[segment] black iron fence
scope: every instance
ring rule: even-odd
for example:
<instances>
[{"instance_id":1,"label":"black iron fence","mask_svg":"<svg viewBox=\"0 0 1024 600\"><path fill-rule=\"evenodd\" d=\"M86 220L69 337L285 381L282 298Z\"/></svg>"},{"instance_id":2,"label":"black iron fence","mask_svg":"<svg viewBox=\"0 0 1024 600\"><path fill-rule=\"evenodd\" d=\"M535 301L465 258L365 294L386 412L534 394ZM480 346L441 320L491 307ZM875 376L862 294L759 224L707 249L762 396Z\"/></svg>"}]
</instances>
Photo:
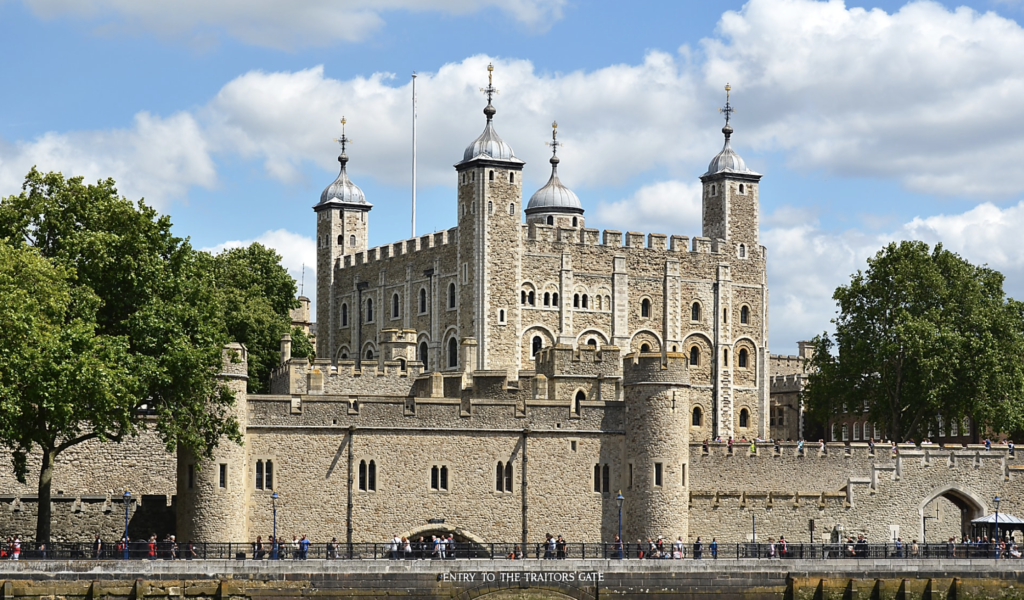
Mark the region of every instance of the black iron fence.
<instances>
[{"instance_id":1,"label":"black iron fence","mask_svg":"<svg viewBox=\"0 0 1024 600\"><path fill-rule=\"evenodd\" d=\"M0 548L0 559L41 560L191 560L217 559L262 560L395 560L535 559L562 560L598 559L622 560L823 559L1016 559L1021 555L1013 545L999 546L993 543L955 544L834 543L830 544L704 543L684 543L681 550L672 543L664 543L660 550L647 544L581 543L557 544L553 547L545 543L520 544L512 543L457 543L435 544L428 541L397 545L392 543L319 543L301 544L285 543L275 546L270 543L178 543L165 541L153 543L143 541L130 543L127 548L121 543L92 543L56 542L44 545L23 542L18 549L9 543Z\"/></svg>"}]
</instances>

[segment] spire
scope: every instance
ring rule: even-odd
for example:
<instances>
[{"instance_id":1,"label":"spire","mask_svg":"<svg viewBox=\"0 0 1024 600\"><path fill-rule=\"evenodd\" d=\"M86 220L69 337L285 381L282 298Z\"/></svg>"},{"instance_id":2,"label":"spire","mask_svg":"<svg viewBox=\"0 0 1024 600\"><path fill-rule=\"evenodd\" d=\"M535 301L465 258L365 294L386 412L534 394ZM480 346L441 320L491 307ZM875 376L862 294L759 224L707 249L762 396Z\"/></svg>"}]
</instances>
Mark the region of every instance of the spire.
<instances>
[{"instance_id":1,"label":"spire","mask_svg":"<svg viewBox=\"0 0 1024 600\"><path fill-rule=\"evenodd\" d=\"M532 196L526 210L527 215L538 213L558 212L583 213L582 206L577 195L562 184L558 177L557 168L560 160L557 154L558 148L564 144L557 140L557 120L552 125L552 140L545 143L552 148L552 156L549 160L552 167L550 178L546 184Z\"/></svg>"},{"instance_id":2,"label":"spire","mask_svg":"<svg viewBox=\"0 0 1024 600\"><path fill-rule=\"evenodd\" d=\"M340 165L340 172L335 181L322 192L320 206L333 202L339 202L347 204L353 204L368 207L372 206L366 201L363 191L348 178L346 166L349 159L346 152L346 146L354 141L345 134L346 118L342 117L340 121L342 128L342 135L334 140L340 144L341 152L337 158Z\"/></svg>"},{"instance_id":3,"label":"spire","mask_svg":"<svg viewBox=\"0 0 1024 600\"><path fill-rule=\"evenodd\" d=\"M552 148L552 157L548 160L552 166L552 177L557 177L557 166L560 160L557 156L557 148L563 144L557 140L557 128L558 126L557 121L553 121L552 126L552 141L545 143Z\"/></svg>"},{"instance_id":4,"label":"spire","mask_svg":"<svg viewBox=\"0 0 1024 600\"><path fill-rule=\"evenodd\" d=\"M725 87L726 95L726 102L724 107L719 108L719 111L725 115L725 125L722 130L727 142L731 136L733 130L730 124L731 115L736 111L730 104L730 99L731 85L727 83Z\"/></svg>"},{"instance_id":5,"label":"spire","mask_svg":"<svg viewBox=\"0 0 1024 600\"><path fill-rule=\"evenodd\" d=\"M487 95L488 103L483 111L489 123L491 121L496 111L492 104L492 97L500 92L493 86L493 72L494 68L492 63L489 63L487 68L488 72L488 86L485 88L480 88L480 91Z\"/></svg>"},{"instance_id":6,"label":"spire","mask_svg":"<svg viewBox=\"0 0 1024 600\"><path fill-rule=\"evenodd\" d=\"M341 147L341 152L338 158L339 163L341 163L341 168L344 173L345 167L348 161L348 157L345 151L347 144L353 142L345 135L345 128L347 121L345 117L343 116L340 121L342 128L342 134L340 138L333 139L334 141L340 143Z\"/></svg>"}]
</instances>

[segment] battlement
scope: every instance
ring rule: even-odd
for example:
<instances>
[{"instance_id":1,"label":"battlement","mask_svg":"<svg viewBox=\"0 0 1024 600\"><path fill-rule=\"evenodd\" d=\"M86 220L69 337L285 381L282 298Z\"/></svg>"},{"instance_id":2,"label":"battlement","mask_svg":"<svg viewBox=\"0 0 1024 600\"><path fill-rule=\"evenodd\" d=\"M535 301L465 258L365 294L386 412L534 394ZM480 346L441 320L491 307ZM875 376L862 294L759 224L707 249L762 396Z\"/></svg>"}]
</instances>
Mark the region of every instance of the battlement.
<instances>
[{"instance_id":1,"label":"battlement","mask_svg":"<svg viewBox=\"0 0 1024 600\"><path fill-rule=\"evenodd\" d=\"M598 349L588 345L582 345L578 348L574 348L570 345L559 344L540 350L535 357L536 372L548 378L565 375L572 376L620 376L622 365L620 355L620 350L617 346L606 345Z\"/></svg>"},{"instance_id":2,"label":"battlement","mask_svg":"<svg viewBox=\"0 0 1024 600\"><path fill-rule=\"evenodd\" d=\"M655 382L670 384L689 384L689 370L688 356L683 353L667 353L663 356L659 353L631 353L624 358L623 369L624 385Z\"/></svg>"},{"instance_id":3,"label":"battlement","mask_svg":"<svg viewBox=\"0 0 1024 600\"><path fill-rule=\"evenodd\" d=\"M805 385L807 380L807 375L802 373L795 373L783 375L773 375L769 377L770 385L770 389L775 392L794 391L801 391Z\"/></svg>"},{"instance_id":4,"label":"battlement","mask_svg":"<svg viewBox=\"0 0 1024 600\"><path fill-rule=\"evenodd\" d=\"M720 246L725 242L709 238L672 235L657 233L623 232L615 230L602 230L583 228L566 228L532 222L521 225L525 233L524 239L528 241L572 243L591 246L603 246L613 248L636 248L662 251L716 254L720 252Z\"/></svg>"},{"instance_id":5,"label":"battlement","mask_svg":"<svg viewBox=\"0 0 1024 600\"><path fill-rule=\"evenodd\" d=\"M365 253L361 252L337 258L335 265L335 269L342 269L385 260L405 255L428 251L449 245L457 239L457 228L449 229L389 244L368 249Z\"/></svg>"}]
</instances>

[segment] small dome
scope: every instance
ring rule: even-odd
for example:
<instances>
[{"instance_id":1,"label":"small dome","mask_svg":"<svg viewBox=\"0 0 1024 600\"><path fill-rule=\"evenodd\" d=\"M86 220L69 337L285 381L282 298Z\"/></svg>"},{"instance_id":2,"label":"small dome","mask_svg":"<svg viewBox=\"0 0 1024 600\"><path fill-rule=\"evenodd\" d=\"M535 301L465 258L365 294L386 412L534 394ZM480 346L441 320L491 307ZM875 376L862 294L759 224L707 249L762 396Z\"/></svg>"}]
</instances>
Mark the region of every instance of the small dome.
<instances>
[{"instance_id":1,"label":"small dome","mask_svg":"<svg viewBox=\"0 0 1024 600\"><path fill-rule=\"evenodd\" d=\"M707 171L703 176L708 176L720 173L725 173L758 174L748 168L743 160L731 147L730 139L732 132L732 128L727 125L722 131L725 135L725 141L723 149L714 157L710 163Z\"/></svg>"},{"instance_id":2,"label":"small dome","mask_svg":"<svg viewBox=\"0 0 1024 600\"><path fill-rule=\"evenodd\" d=\"M485 128L481 135L465 149L463 161L468 161L477 157L483 156L494 159L503 160L510 160L515 159L514 153L511 147L501 139L494 129L491 119L488 118Z\"/></svg>"},{"instance_id":3,"label":"small dome","mask_svg":"<svg viewBox=\"0 0 1024 600\"><path fill-rule=\"evenodd\" d=\"M342 153L338 159L341 164L340 172L335 181L331 184L322 192L320 204L335 202L349 204L357 204L369 206L361 189L349 179L346 169L348 158L346 154Z\"/></svg>"},{"instance_id":4,"label":"small dome","mask_svg":"<svg viewBox=\"0 0 1024 600\"><path fill-rule=\"evenodd\" d=\"M557 174L558 158L554 156L551 160L552 166L552 172L548 182L531 197L526 210L526 214L549 211L566 212L584 212L580 201L577 195L561 183Z\"/></svg>"}]
</instances>

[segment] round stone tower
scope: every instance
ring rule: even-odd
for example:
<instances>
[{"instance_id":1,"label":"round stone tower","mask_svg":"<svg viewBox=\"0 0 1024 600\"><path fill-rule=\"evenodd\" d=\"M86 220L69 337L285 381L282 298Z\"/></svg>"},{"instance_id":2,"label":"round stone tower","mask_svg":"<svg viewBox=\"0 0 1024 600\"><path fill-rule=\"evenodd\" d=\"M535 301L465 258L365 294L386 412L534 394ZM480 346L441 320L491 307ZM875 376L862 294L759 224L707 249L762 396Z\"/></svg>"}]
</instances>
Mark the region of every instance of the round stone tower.
<instances>
[{"instance_id":1,"label":"round stone tower","mask_svg":"<svg viewBox=\"0 0 1024 600\"><path fill-rule=\"evenodd\" d=\"M248 521L246 508L248 503L247 466L247 452L245 447L225 438L220 441L210 460L199 460L190 452L181 448L178 453L177 478L177 508L176 529L179 542L243 542L248 541ZM218 378L235 393L235 403L227 412L237 420L244 440L247 426L247 348L238 342L225 345L222 355L222 368Z\"/></svg>"},{"instance_id":2,"label":"round stone tower","mask_svg":"<svg viewBox=\"0 0 1024 600\"><path fill-rule=\"evenodd\" d=\"M630 354L624 361L624 394L626 406L626 490L621 491L626 498L623 505L623 531L625 540L655 538L660 535L674 541L679 535L686 541L688 533L689 453L689 383L686 356L680 353Z\"/></svg>"}]
</instances>

